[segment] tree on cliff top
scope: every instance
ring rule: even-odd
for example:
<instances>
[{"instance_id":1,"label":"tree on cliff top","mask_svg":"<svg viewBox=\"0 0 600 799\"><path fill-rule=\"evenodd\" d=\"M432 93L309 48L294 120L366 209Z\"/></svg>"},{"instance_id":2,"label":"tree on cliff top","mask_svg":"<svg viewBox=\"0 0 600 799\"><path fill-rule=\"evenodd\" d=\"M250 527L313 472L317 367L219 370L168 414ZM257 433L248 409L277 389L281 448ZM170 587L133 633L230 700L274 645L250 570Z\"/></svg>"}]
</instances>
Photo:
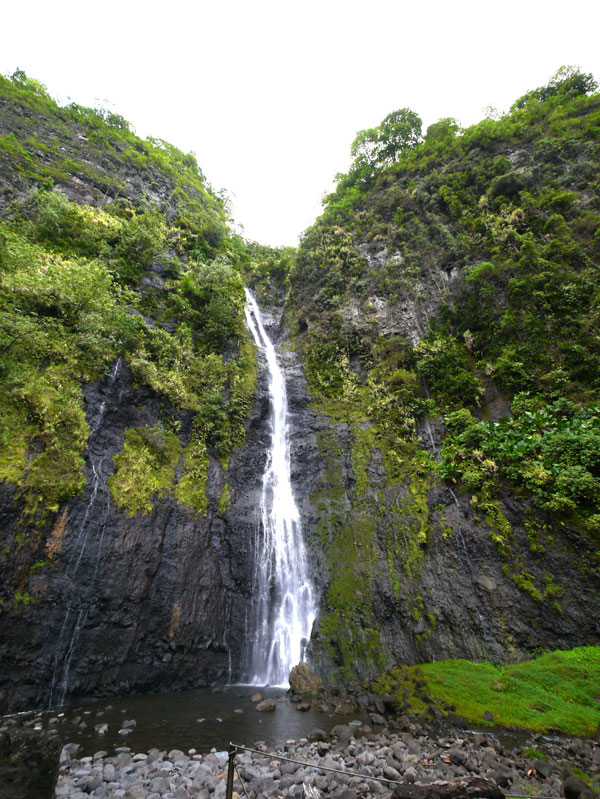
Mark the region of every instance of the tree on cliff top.
<instances>
[{"instance_id":1,"label":"tree on cliff top","mask_svg":"<svg viewBox=\"0 0 600 799\"><path fill-rule=\"evenodd\" d=\"M378 127L360 131L353 142L351 148L351 154L355 160L353 166L353 170L360 170L372 174L375 169L391 165L399 160L403 152L413 148L421 141L422 121L418 115L410 109L405 108L389 113Z\"/></svg>"}]
</instances>

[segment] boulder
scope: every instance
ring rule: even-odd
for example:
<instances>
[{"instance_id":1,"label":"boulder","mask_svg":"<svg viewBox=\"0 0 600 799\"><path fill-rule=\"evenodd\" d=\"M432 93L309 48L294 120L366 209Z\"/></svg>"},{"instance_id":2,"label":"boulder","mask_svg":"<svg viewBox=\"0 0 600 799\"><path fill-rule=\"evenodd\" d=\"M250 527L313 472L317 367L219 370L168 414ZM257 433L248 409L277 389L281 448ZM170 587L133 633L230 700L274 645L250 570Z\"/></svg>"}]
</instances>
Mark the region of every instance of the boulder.
<instances>
[{"instance_id":1,"label":"boulder","mask_svg":"<svg viewBox=\"0 0 600 799\"><path fill-rule=\"evenodd\" d=\"M564 780L562 788L565 799L578 799L581 797L587 796L592 794L589 786L582 779L572 774Z\"/></svg>"},{"instance_id":2,"label":"boulder","mask_svg":"<svg viewBox=\"0 0 600 799\"><path fill-rule=\"evenodd\" d=\"M320 677L311 670L305 662L302 662L292 668L289 675L290 688L294 693L302 696L311 695L315 695L322 687L322 681Z\"/></svg>"},{"instance_id":3,"label":"boulder","mask_svg":"<svg viewBox=\"0 0 600 799\"><path fill-rule=\"evenodd\" d=\"M31 730L17 730L0 733L0 782L2 799L24 799L24 797L35 797L35 799L53 799L55 792L55 788L58 777L61 743L53 736Z\"/></svg>"},{"instance_id":4,"label":"boulder","mask_svg":"<svg viewBox=\"0 0 600 799\"><path fill-rule=\"evenodd\" d=\"M271 712L275 711L276 707L276 702L272 699L268 698L256 704L255 709L260 712Z\"/></svg>"},{"instance_id":5,"label":"boulder","mask_svg":"<svg viewBox=\"0 0 600 799\"><path fill-rule=\"evenodd\" d=\"M539 759L535 759L533 766L538 775L543 779L547 778L551 775L552 769L550 765L547 761Z\"/></svg>"}]
</instances>

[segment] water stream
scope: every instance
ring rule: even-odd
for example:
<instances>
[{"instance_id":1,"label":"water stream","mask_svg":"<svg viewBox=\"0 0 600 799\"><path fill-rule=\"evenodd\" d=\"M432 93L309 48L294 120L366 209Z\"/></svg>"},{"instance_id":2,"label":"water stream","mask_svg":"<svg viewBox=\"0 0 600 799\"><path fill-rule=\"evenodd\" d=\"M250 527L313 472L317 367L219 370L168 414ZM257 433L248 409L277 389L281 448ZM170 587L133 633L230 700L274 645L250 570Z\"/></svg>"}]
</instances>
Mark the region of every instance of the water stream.
<instances>
[{"instance_id":1,"label":"water stream","mask_svg":"<svg viewBox=\"0 0 600 799\"><path fill-rule=\"evenodd\" d=\"M76 587L75 577L84 558L88 542L94 540L96 544L96 553L102 553L106 532L106 527L111 506L110 494L107 487L107 480L112 464L97 437L108 411L120 406L123 391L115 398L115 386L123 364L122 358L118 357L101 391L103 397L96 415L90 422L90 434L88 442L88 456L91 469L91 484L90 495L83 518L75 534L71 557L66 570L71 590L69 597L55 655L48 701L49 706L62 705L68 693L71 662L90 611L90 605L83 592ZM92 578L87 587L89 592L96 583L102 558L97 554Z\"/></svg>"},{"instance_id":2,"label":"water stream","mask_svg":"<svg viewBox=\"0 0 600 799\"><path fill-rule=\"evenodd\" d=\"M247 290L246 316L247 324L256 345L264 355L268 368L271 426L271 441L264 472L260 508L260 521L257 532L254 584L254 600L251 627L255 632L250 658L249 683L259 685L287 685L290 669L303 659L305 646L309 639L315 616L315 592L309 577L299 514L291 484L287 394L284 376L279 364L274 347L265 330L258 305L252 294Z\"/></svg>"}]
</instances>

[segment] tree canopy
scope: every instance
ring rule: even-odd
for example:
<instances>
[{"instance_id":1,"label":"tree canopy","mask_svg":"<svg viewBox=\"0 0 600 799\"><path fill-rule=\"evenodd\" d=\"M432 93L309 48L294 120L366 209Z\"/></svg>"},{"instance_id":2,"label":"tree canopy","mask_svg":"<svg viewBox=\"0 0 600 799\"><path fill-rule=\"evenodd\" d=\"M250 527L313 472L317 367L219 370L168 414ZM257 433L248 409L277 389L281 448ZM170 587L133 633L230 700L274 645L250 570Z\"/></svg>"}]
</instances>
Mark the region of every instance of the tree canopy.
<instances>
[{"instance_id":1,"label":"tree canopy","mask_svg":"<svg viewBox=\"0 0 600 799\"><path fill-rule=\"evenodd\" d=\"M359 132L351 146L351 154L355 159L354 168L373 170L397 162L405 151L413 148L421 141L422 121L416 113L407 107L392 112L385 117L378 127L366 129Z\"/></svg>"}]
</instances>

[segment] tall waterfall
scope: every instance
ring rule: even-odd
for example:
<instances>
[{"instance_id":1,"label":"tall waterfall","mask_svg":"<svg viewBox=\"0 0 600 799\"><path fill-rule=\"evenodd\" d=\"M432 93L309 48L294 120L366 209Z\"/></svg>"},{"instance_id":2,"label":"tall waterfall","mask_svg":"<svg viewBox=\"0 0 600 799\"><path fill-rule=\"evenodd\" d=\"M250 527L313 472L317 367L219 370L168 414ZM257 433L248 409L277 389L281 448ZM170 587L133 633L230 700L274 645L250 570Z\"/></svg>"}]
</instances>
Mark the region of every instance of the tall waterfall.
<instances>
[{"instance_id":1,"label":"tall waterfall","mask_svg":"<svg viewBox=\"0 0 600 799\"><path fill-rule=\"evenodd\" d=\"M271 420L271 443L264 470L261 503L261 521L256 548L253 627L255 634L252 648L250 672L252 684L287 685L289 670L302 659L315 616L314 590L308 576L300 519L291 484L286 385L273 345L265 331L257 302L251 293L246 289L246 320L256 345L264 354L268 365Z\"/></svg>"}]
</instances>

